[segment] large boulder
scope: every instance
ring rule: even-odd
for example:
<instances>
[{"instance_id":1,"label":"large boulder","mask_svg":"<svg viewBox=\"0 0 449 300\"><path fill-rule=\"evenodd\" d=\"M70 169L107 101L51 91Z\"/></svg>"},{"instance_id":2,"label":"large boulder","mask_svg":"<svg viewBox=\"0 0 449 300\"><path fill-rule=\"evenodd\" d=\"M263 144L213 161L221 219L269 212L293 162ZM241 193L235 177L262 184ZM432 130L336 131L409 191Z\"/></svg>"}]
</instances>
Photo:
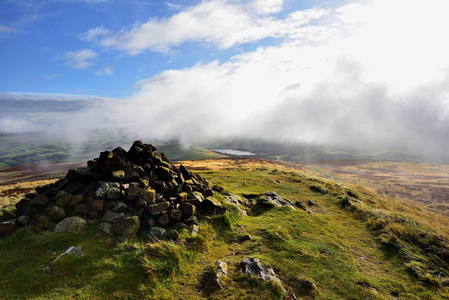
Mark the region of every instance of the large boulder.
<instances>
[{"instance_id":1,"label":"large boulder","mask_svg":"<svg viewBox=\"0 0 449 300\"><path fill-rule=\"evenodd\" d=\"M89 226L88 225L87 221L80 217L75 216L66 218L57 224L56 225L54 229L55 232L77 231L84 229L85 229Z\"/></svg>"},{"instance_id":2,"label":"large boulder","mask_svg":"<svg viewBox=\"0 0 449 300\"><path fill-rule=\"evenodd\" d=\"M265 281L266 280L276 281L277 279L275 273L273 269L266 266L258 259L258 258L255 257L251 258L245 258L241 260L240 267L241 271L249 275L254 276L260 279Z\"/></svg>"},{"instance_id":3,"label":"large boulder","mask_svg":"<svg viewBox=\"0 0 449 300\"><path fill-rule=\"evenodd\" d=\"M117 236L132 236L136 234L139 230L140 226L140 222L138 217L136 216L130 216L122 219L116 223L113 224L112 228L112 232Z\"/></svg>"},{"instance_id":4,"label":"large boulder","mask_svg":"<svg viewBox=\"0 0 449 300\"><path fill-rule=\"evenodd\" d=\"M264 207L285 206L295 209L295 205L290 201L289 200L282 197L275 192L273 191L269 191L271 192L266 192L264 195L260 196L256 204Z\"/></svg>"}]
</instances>

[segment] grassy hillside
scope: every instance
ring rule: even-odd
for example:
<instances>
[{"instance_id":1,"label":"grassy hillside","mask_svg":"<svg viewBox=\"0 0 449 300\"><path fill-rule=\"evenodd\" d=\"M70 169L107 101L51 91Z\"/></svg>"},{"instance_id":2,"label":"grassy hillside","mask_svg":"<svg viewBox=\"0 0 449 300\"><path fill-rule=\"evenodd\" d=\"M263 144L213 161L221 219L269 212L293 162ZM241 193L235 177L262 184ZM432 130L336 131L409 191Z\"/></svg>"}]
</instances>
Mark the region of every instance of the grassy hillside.
<instances>
[{"instance_id":1,"label":"grassy hillside","mask_svg":"<svg viewBox=\"0 0 449 300\"><path fill-rule=\"evenodd\" d=\"M380 196L358 186L343 185L321 178L299 166L249 159L220 159L183 162L188 168L209 180L212 185L218 185L239 196L274 191L293 202L298 201L305 209L247 207L250 216L239 215L237 209L227 204L229 210L224 216L200 219L200 234L194 237L185 231L181 231L181 239L176 243L165 238L152 242L144 231L139 238L119 242L107 237L97 238L95 227L80 233L52 233L34 234L23 228L8 239L0 240L0 273L1 299L74 299L281 299L284 292L279 286L246 276L239 271L238 264L244 257L258 257L264 263L272 267L288 293L304 299L448 299L449 295L446 285L449 281L449 249L447 245L449 226L447 219L416 206L404 204L387 196ZM217 260L228 261L230 275L222 280L223 290L205 290L201 282L210 272ZM41 266L49 263L70 246L82 246L85 256L65 255L51 266L57 274L44 273ZM308 289L303 283L310 280L316 284L317 290ZM239 243L240 238L249 233L253 239ZM224 203L225 195L217 193L213 196Z\"/></svg>"}]
</instances>

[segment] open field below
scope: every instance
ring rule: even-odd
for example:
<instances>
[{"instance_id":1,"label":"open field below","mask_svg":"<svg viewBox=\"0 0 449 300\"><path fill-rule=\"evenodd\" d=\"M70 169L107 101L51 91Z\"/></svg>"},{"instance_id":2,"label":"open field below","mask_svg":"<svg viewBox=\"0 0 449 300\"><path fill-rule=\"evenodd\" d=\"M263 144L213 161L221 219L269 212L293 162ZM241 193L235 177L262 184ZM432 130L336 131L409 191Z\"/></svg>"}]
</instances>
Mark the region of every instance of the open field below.
<instances>
[{"instance_id":1,"label":"open field below","mask_svg":"<svg viewBox=\"0 0 449 300\"><path fill-rule=\"evenodd\" d=\"M355 160L329 160L319 162L307 163L306 165L321 176L334 180L360 185L373 191L381 195L387 195L393 198L421 204L429 210L449 216L449 164L412 163L389 161Z\"/></svg>"}]
</instances>

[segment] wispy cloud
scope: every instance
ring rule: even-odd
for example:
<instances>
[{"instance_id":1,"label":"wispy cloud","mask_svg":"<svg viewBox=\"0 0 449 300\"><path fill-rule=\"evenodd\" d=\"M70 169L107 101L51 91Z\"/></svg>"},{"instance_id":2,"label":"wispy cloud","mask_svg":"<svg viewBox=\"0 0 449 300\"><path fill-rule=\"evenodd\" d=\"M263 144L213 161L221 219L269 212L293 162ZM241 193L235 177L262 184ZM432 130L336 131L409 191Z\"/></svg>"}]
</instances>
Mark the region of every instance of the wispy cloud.
<instances>
[{"instance_id":1,"label":"wispy cloud","mask_svg":"<svg viewBox=\"0 0 449 300\"><path fill-rule=\"evenodd\" d=\"M284 1L285 0L253 0L250 4L255 10L258 14L263 14L261 15L279 13L282 9Z\"/></svg>"},{"instance_id":2,"label":"wispy cloud","mask_svg":"<svg viewBox=\"0 0 449 300\"><path fill-rule=\"evenodd\" d=\"M138 23L130 28L125 28L115 33L108 29L102 27L94 28L80 35L82 39L96 43L107 48L112 48L126 51L131 54L137 54L146 50L162 52L167 52L185 42L194 41L216 45L221 48L229 48L236 45L254 42L269 37L284 37L289 30L298 26L304 26L314 19L320 18L327 13L323 10L313 9L305 13L293 15L283 20L278 20L270 15L281 11L283 1L267 1L261 0L253 1L248 4L241 4L237 2L212 0L202 2L195 6L187 8L175 14L171 18L159 19L152 19L142 24Z\"/></svg>"},{"instance_id":3,"label":"wispy cloud","mask_svg":"<svg viewBox=\"0 0 449 300\"><path fill-rule=\"evenodd\" d=\"M183 6L175 4L169 2L165 2L165 5L170 9L178 11L182 9L183 7Z\"/></svg>"},{"instance_id":4,"label":"wispy cloud","mask_svg":"<svg viewBox=\"0 0 449 300\"><path fill-rule=\"evenodd\" d=\"M100 69L95 70L94 73L96 76L100 76L111 75L113 74L113 70L110 66L106 66Z\"/></svg>"},{"instance_id":5,"label":"wispy cloud","mask_svg":"<svg viewBox=\"0 0 449 300\"><path fill-rule=\"evenodd\" d=\"M0 25L0 36L4 35L15 34L19 33L20 31L12 27L9 27Z\"/></svg>"},{"instance_id":6,"label":"wispy cloud","mask_svg":"<svg viewBox=\"0 0 449 300\"><path fill-rule=\"evenodd\" d=\"M67 61L67 65L72 68L77 69L82 69L87 68L93 65L92 59L94 59L97 55L98 54L90 49L80 49L82 50L68 52L64 56Z\"/></svg>"}]
</instances>

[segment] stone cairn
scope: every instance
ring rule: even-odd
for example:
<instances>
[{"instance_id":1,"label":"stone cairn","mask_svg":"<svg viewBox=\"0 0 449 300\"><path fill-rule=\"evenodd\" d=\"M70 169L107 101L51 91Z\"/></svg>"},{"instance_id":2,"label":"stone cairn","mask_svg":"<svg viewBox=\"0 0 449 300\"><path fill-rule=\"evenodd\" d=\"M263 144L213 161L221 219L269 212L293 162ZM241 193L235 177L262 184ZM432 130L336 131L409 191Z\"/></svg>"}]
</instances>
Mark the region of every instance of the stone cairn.
<instances>
[{"instance_id":1,"label":"stone cairn","mask_svg":"<svg viewBox=\"0 0 449 300\"><path fill-rule=\"evenodd\" d=\"M99 157L86 163L88 168L70 169L65 177L51 184L37 187L34 193L26 194L24 199L18 202L14 211L3 211L4 220L0 225L0 236L10 236L18 227L29 226L39 232L46 231L63 231L84 228L95 223L102 233L124 236L136 234L140 229L149 229L155 227L166 227L184 228L197 225L197 216L201 214L222 215L227 209L212 197L214 192L200 175L190 172L183 166L175 167L163 153L159 154L154 146L136 140L128 151L120 147L110 151L101 152Z\"/></svg>"}]
</instances>

